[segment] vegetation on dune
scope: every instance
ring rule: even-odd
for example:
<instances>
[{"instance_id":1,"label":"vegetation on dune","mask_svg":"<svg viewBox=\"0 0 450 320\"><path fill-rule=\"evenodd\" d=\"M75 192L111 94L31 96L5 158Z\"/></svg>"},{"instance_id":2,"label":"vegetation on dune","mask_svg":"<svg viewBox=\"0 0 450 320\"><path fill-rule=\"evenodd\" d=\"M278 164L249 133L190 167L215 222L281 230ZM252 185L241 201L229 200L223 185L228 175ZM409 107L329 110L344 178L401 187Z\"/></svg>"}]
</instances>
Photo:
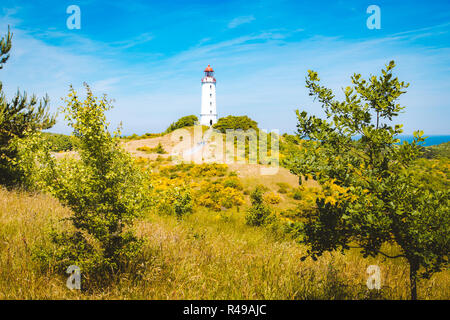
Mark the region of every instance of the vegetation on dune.
<instances>
[{"instance_id":1,"label":"vegetation on dune","mask_svg":"<svg viewBox=\"0 0 450 320\"><path fill-rule=\"evenodd\" d=\"M142 135L133 134L129 136L122 136L122 140L123 139L127 141L134 140L139 140L152 138L159 137L172 132L178 129L193 126L197 124L198 120L197 116L193 115L188 115L190 116L185 116L179 119L175 122L171 124L170 125L164 132L160 133L146 133ZM141 150L144 151L146 150Z\"/></svg>"},{"instance_id":2,"label":"vegetation on dune","mask_svg":"<svg viewBox=\"0 0 450 320\"><path fill-rule=\"evenodd\" d=\"M197 116L193 115L188 115L190 116L185 116L173 123L166 129L165 133L169 133L182 128L186 127L193 126L198 123L198 119Z\"/></svg>"},{"instance_id":3,"label":"vegetation on dune","mask_svg":"<svg viewBox=\"0 0 450 320\"><path fill-rule=\"evenodd\" d=\"M235 208L239 209L245 202L243 191L243 187L238 177L226 175L228 169L227 165L217 164L200 164L200 165L184 163L176 165L167 165L163 163L144 161L139 161L144 168L150 166L153 172L148 176L153 189L151 197L155 199L154 207L157 213L173 215L174 214L181 218L183 216L201 207L209 208L214 212Z\"/></svg>"},{"instance_id":4,"label":"vegetation on dune","mask_svg":"<svg viewBox=\"0 0 450 320\"><path fill-rule=\"evenodd\" d=\"M147 146L139 147L135 150L139 151L142 151L148 153L166 154L167 153L161 144L162 143L158 143L157 147L151 148Z\"/></svg>"},{"instance_id":5,"label":"vegetation on dune","mask_svg":"<svg viewBox=\"0 0 450 320\"><path fill-rule=\"evenodd\" d=\"M160 133L146 133L140 136L136 134L133 134L129 136L122 136L121 138L126 141L137 140L148 139L152 138L159 137L163 134Z\"/></svg>"},{"instance_id":6,"label":"vegetation on dune","mask_svg":"<svg viewBox=\"0 0 450 320\"><path fill-rule=\"evenodd\" d=\"M243 130L245 131L251 129L258 130L257 122L253 121L253 120L246 116L234 116L230 115L226 117L220 118L219 119L216 124L213 125L213 128L223 133L226 133L226 130Z\"/></svg>"},{"instance_id":7,"label":"vegetation on dune","mask_svg":"<svg viewBox=\"0 0 450 320\"><path fill-rule=\"evenodd\" d=\"M438 145L429 146L423 148L423 153L422 157L429 159L450 159L450 142L446 142Z\"/></svg>"}]
</instances>

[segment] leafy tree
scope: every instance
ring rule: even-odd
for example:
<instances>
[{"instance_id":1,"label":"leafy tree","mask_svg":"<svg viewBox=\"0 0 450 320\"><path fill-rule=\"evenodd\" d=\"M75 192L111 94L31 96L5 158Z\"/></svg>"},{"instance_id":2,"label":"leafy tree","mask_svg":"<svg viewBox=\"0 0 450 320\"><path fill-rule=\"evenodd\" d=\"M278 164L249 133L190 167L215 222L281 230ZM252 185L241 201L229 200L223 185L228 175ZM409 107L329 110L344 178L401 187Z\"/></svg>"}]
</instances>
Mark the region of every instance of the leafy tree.
<instances>
[{"instance_id":1,"label":"leafy tree","mask_svg":"<svg viewBox=\"0 0 450 320\"><path fill-rule=\"evenodd\" d=\"M351 247L359 247L364 257L380 255L390 258L405 258L410 268L411 299L417 299L417 279L421 277L428 278L435 272L448 268L450 226L449 189L435 190L415 179L413 163L421 154L420 142L424 141L423 132L415 132L414 142L400 144L396 136L402 132L401 125L392 125L392 120L404 108L396 102L409 86L392 75L395 65L392 60L379 77L371 76L369 80L362 79L360 73L352 76L352 86L344 89L345 100L338 101L331 90L320 85L318 74L310 70L305 83L311 94L318 100L325 112L327 119L322 119L297 110L298 122L298 135L302 138L307 138L297 156L290 160L291 171L296 174L310 176L322 185L325 196L317 198L315 212L304 225L304 241L310 245L309 255L314 259L325 251L340 250L344 252ZM386 252L387 244L397 244L393 247L401 252Z\"/></svg>"},{"instance_id":2,"label":"leafy tree","mask_svg":"<svg viewBox=\"0 0 450 320\"><path fill-rule=\"evenodd\" d=\"M222 118L219 119L217 123L213 125L213 128L218 130L222 132L222 133L226 133L227 128L228 129L239 130L237 129L247 130L251 128L257 131L258 130L257 123L248 117L246 116L235 116L229 115L229 116Z\"/></svg>"},{"instance_id":3,"label":"leafy tree","mask_svg":"<svg viewBox=\"0 0 450 320\"><path fill-rule=\"evenodd\" d=\"M56 247L52 253L45 253L44 249L38 256L45 261L50 260L55 261L57 267L62 271L72 264L79 266L89 285L93 279L97 283L107 282L110 275L125 271L137 261L141 251L142 241L134 235L131 228L133 220L140 212L146 199L143 194L143 180L139 169L134 163L130 155L119 146L120 133L110 134L104 113L111 107L105 95L101 100L94 97L88 85L85 85L88 94L84 101L80 101L73 87L65 101L66 105L63 109L67 120L74 130L74 135L79 141L77 149L80 159L68 158L56 162L50 157L43 158L39 167L46 171L43 175L47 188L64 204L71 208L73 214L69 219L75 228L74 232L53 233L53 241Z\"/></svg>"},{"instance_id":4,"label":"leafy tree","mask_svg":"<svg viewBox=\"0 0 450 320\"><path fill-rule=\"evenodd\" d=\"M13 141L24 138L31 133L45 129L51 128L55 122L55 117L49 114L48 107L48 96L39 101L34 95L28 100L27 94L18 92L12 100L8 102L2 90L2 84L0 81L0 184L9 185L17 184L23 182L23 173L17 165L17 157L18 151ZM8 33L6 37L2 37L0 41L0 68L1 70L8 59L12 43L12 35L8 27Z\"/></svg>"},{"instance_id":5,"label":"leafy tree","mask_svg":"<svg viewBox=\"0 0 450 320\"><path fill-rule=\"evenodd\" d=\"M198 120L197 116L193 115L188 115L190 116L185 116L181 118L177 121L169 126L165 132L165 133L169 133L176 130L181 128L195 125L198 121Z\"/></svg>"}]
</instances>

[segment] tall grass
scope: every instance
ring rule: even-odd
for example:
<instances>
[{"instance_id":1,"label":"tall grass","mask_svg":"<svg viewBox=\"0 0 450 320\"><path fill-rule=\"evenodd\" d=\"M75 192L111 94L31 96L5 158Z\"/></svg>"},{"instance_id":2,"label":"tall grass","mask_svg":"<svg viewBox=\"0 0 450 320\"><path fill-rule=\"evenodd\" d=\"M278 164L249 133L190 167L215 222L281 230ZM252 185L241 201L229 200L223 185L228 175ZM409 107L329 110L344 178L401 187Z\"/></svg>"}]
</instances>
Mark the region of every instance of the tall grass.
<instances>
[{"instance_id":1,"label":"tall grass","mask_svg":"<svg viewBox=\"0 0 450 320\"><path fill-rule=\"evenodd\" d=\"M71 214L50 196L0 189L0 299L364 299L368 298L405 299L409 297L407 265L401 260L385 260L381 258L363 259L356 250L345 255L334 253L325 255L315 262L308 259L302 263L299 258L305 254L306 248L268 228L257 228L246 226L244 219L245 209L238 212L234 210L219 213L201 209L180 221L174 216L159 216L148 213L136 223L137 232L146 238L145 253L147 262L142 279L128 279L126 275L114 281L111 287L91 292L70 291L65 284L67 277L50 271L42 272L31 256L34 246L48 243L48 230L52 227L62 228L67 226L58 220ZM435 275L429 280L420 280L418 294L420 299L450 299L450 272L446 271ZM380 265L383 289L377 294L368 291L365 283L367 278L366 269L371 264Z\"/></svg>"}]
</instances>

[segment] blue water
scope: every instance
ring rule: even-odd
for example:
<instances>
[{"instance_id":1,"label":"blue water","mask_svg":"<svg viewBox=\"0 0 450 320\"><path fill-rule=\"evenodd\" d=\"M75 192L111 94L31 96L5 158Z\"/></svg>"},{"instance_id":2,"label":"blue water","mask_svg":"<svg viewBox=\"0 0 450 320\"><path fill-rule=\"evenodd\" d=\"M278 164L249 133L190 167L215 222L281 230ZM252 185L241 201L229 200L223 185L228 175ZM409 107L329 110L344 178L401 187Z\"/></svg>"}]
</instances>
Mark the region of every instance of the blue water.
<instances>
[{"instance_id":1,"label":"blue water","mask_svg":"<svg viewBox=\"0 0 450 320\"><path fill-rule=\"evenodd\" d=\"M420 145L427 146L436 145L450 141L450 135L429 135L427 139L425 139L425 142ZM414 137L413 135L399 135L398 137L401 141L405 141L409 142L413 141ZM424 136L428 136L425 133Z\"/></svg>"},{"instance_id":2,"label":"blue water","mask_svg":"<svg viewBox=\"0 0 450 320\"><path fill-rule=\"evenodd\" d=\"M441 144L450 141L450 135L428 135L424 134L425 137L429 137L423 142L418 144L424 146L429 146ZM414 137L413 135L400 135L396 137L402 142L404 141L411 142L413 141ZM353 137L353 139L359 139L361 135L358 135Z\"/></svg>"}]
</instances>

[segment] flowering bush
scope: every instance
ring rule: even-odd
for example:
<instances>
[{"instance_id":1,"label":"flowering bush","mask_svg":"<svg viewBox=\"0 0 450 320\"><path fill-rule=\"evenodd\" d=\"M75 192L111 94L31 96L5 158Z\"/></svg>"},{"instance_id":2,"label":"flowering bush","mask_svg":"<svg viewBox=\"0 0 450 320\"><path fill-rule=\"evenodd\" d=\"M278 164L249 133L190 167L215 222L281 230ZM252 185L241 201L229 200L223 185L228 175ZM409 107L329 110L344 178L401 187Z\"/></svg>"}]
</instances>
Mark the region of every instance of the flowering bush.
<instances>
[{"instance_id":1,"label":"flowering bush","mask_svg":"<svg viewBox=\"0 0 450 320\"><path fill-rule=\"evenodd\" d=\"M158 212L163 214L176 215L179 219L188 214L192 213L193 209L192 204L192 200L190 188L186 186L177 186L173 188L167 189L159 193L160 197L158 203Z\"/></svg>"},{"instance_id":2,"label":"flowering bush","mask_svg":"<svg viewBox=\"0 0 450 320\"><path fill-rule=\"evenodd\" d=\"M153 198L156 199L155 205L159 213L182 215L193 210L193 205L201 206L209 208L215 211L220 211L224 208L228 209L234 207L238 208L245 203L242 184L237 176L227 176L228 166L223 164L208 163L202 164L182 163L175 165L165 165L155 166L155 172L151 173L149 177L152 183L154 193ZM187 206L191 208L186 211L180 208Z\"/></svg>"},{"instance_id":3,"label":"flowering bush","mask_svg":"<svg viewBox=\"0 0 450 320\"><path fill-rule=\"evenodd\" d=\"M281 197L277 194L273 192L268 192L264 197L264 201L269 204L277 204L281 202Z\"/></svg>"},{"instance_id":4,"label":"flowering bush","mask_svg":"<svg viewBox=\"0 0 450 320\"><path fill-rule=\"evenodd\" d=\"M231 187L224 187L224 185L216 181L214 182L209 182L205 181L200 183L200 187L196 192L196 201L198 205L207 207L212 209L216 211L221 211L222 207L226 208L230 208L234 206L238 207L244 204L245 202L242 192L235 188Z\"/></svg>"}]
</instances>

